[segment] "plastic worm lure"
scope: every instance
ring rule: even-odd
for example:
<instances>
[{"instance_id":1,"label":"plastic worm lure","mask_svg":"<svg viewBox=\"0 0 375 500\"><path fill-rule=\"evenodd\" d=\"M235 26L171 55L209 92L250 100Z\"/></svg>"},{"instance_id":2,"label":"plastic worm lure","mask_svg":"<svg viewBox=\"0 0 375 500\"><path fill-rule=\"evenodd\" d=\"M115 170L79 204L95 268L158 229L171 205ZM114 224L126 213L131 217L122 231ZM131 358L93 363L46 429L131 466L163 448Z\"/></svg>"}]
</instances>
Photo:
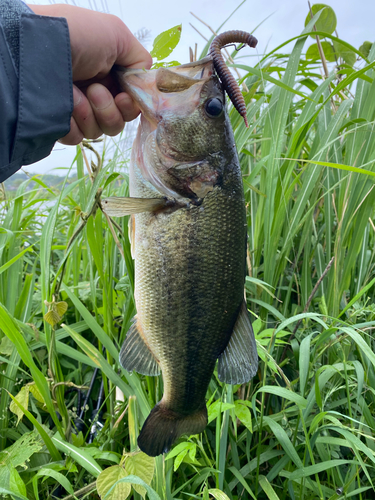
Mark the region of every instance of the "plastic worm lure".
<instances>
[{"instance_id":1,"label":"plastic worm lure","mask_svg":"<svg viewBox=\"0 0 375 500\"><path fill-rule=\"evenodd\" d=\"M236 81L227 67L221 52L222 48L229 44L238 43L244 43L255 49L258 41L254 36L246 32L237 30L233 30L224 32L214 38L210 46L209 53L213 60L215 69L223 85L223 86L234 106L243 118L247 128L248 124L246 114L246 105L240 89Z\"/></svg>"}]
</instances>

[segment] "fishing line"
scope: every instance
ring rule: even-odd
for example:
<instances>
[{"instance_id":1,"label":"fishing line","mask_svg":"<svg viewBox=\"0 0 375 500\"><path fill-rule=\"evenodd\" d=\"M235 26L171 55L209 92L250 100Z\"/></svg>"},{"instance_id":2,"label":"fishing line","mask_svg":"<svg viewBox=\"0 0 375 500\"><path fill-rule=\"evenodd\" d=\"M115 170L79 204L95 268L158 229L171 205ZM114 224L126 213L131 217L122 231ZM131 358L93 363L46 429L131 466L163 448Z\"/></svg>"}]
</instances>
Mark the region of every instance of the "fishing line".
<instances>
[{"instance_id":1,"label":"fishing line","mask_svg":"<svg viewBox=\"0 0 375 500\"><path fill-rule=\"evenodd\" d=\"M246 46L248 45L245 44L237 45L234 43L230 43L225 45L221 48L225 48L233 46L236 51L238 52Z\"/></svg>"}]
</instances>

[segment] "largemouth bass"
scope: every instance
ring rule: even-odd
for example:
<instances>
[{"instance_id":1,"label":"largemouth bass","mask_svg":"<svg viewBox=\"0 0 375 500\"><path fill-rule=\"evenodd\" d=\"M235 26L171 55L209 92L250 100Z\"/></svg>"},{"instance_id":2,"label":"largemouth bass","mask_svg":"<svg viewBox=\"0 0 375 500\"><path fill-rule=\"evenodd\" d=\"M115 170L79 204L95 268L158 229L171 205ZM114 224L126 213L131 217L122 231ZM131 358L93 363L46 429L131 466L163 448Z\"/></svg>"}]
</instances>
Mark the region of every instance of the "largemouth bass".
<instances>
[{"instance_id":1,"label":"largemouth bass","mask_svg":"<svg viewBox=\"0 0 375 500\"><path fill-rule=\"evenodd\" d=\"M136 101L142 112L140 123L132 151L130 170L130 198L109 198L103 201L103 210L111 216L132 214L130 229L133 256L135 260L135 295L137 314L121 349L120 362L125 369L147 375L157 375L162 372L164 387L164 397L152 410L145 422L138 439L139 448L150 456L156 456L168 450L176 439L183 434L201 433L207 424L205 396L217 359L219 380L229 384L248 382L256 373L258 361L255 341L244 297L244 291L247 227L241 171L232 131L225 107L225 95L215 72L212 57L200 61L168 69L119 71L119 78L123 89Z\"/></svg>"}]
</instances>

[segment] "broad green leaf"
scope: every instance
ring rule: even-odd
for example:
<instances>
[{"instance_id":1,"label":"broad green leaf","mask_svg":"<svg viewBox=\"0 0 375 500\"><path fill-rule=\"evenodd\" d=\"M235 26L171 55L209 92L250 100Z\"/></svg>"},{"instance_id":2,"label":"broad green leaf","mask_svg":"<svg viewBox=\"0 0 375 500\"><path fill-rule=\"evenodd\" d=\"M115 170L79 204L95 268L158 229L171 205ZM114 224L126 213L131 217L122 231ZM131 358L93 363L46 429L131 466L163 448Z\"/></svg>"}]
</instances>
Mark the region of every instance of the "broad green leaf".
<instances>
[{"instance_id":1,"label":"broad green leaf","mask_svg":"<svg viewBox=\"0 0 375 500\"><path fill-rule=\"evenodd\" d=\"M28 500L27 497L23 496L22 494L11 491L8 489L2 486L0 486L0 493L6 495L8 495L18 500Z\"/></svg>"},{"instance_id":2,"label":"broad green leaf","mask_svg":"<svg viewBox=\"0 0 375 500\"><path fill-rule=\"evenodd\" d=\"M30 388L27 384L26 386L22 387L20 391L15 397L14 399L18 402L26 409L28 408L29 398L29 392ZM9 408L13 413L17 415L18 419L16 425L18 425L20 421L21 421L24 414L20 407L16 404L14 400L13 400Z\"/></svg>"},{"instance_id":3,"label":"broad green leaf","mask_svg":"<svg viewBox=\"0 0 375 500\"><path fill-rule=\"evenodd\" d=\"M317 3L319 4L312 4L311 8L313 15L314 15L321 10L324 9L320 16L315 25L317 31L320 31L328 34L332 34L336 29L337 21L336 15L333 9L329 6L325 4ZM311 20L311 13L309 12L306 17L305 22L305 28Z\"/></svg>"},{"instance_id":4,"label":"broad green leaf","mask_svg":"<svg viewBox=\"0 0 375 500\"><path fill-rule=\"evenodd\" d=\"M356 53L348 48L348 47L339 42L335 41L333 43L334 49L337 55L341 57L349 66L353 66L355 64L356 60Z\"/></svg>"},{"instance_id":5,"label":"broad green leaf","mask_svg":"<svg viewBox=\"0 0 375 500\"><path fill-rule=\"evenodd\" d=\"M336 55L333 47L331 43L324 41L321 44L326 60L330 62L335 62L336 60ZM311 45L306 52L306 59L313 60L318 60L321 58L317 43Z\"/></svg>"},{"instance_id":6,"label":"broad green leaf","mask_svg":"<svg viewBox=\"0 0 375 500\"><path fill-rule=\"evenodd\" d=\"M38 435L35 431L31 431L33 432L25 433L16 441L9 447L4 450L0 451L0 464L8 467L12 466L15 467L24 466L33 454L42 451L43 445Z\"/></svg>"},{"instance_id":7,"label":"broad green leaf","mask_svg":"<svg viewBox=\"0 0 375 500\"><path fill-rule=\"evenodd\" d=\"M50 310L44 315L44 319L53 327L55 327L62 319L58 313L54 310Z\"/></svg>"},{"instance_id":8,"label":"broad green leaf","mask_svg":"<svg viewBox=\"0 0 375 500\"><path fill-rule=\"evenodd\" d=\"M115 485L109 490L107 494L104 498L107 500L108 497L118 484L123 483L127 483L133 485L137 485L141 486L145 488L148 494L149 500L161 500L159 496L155 491L153 488L152 488L140 478L136 476L132 475L131 475L124 478L119 479Z\"/></svg>"},{"instance_id":9,"label":"broad green leaf","mask_svg":"<svg viewBox=\"0 0 375 500\"><path fill-rule=\"evenodd\" d=\"M140 478L148 484L150 485L154 474L155 462L155 458L147 456L144 452L138 452L137 453L131 454L126 457L125 466L125 470L128 475L134 475ZM144 498L146 494L146 490L141 486L136 484L132 487Z\"/></svg>"},{"instance_id":10,"label":"broad green leaf","mask_svg":"<svg viewBox=\"0 0 375 500\"><path fill-rule=\"evenodd\" d=\"M169 452L165 458L165 460L168 460L176 456L182 452L182 451L186 451L187 452L192 449L195 445L194 443L190 442L182 442L177 445Z\"/></svg>"},{"instance_id":11,"label":"broad green leaf","mask_svg":"<svg viewBox=\"0 0 375 500\"><path fill-rule=\"evenodd\" d=\"M18 472L14 466L11 466L10 469L9 485L9 489L14 492L21 495L26 496L27 492L26 491L26 487L23 481Z\"/></svg>"},{"instance_id":12,"label":"broad green leaf","mask_svg":"<svg viewBox=\"0 0 375 500\"><path fill-rule=\"evenodd\" d=\"M368 57L373 44L372 42L366 41L359 47L359 52L361 52L366 59Z\"/></svg>"},{"instance_id":13,"label":"broad green leaf","mask_svg":"<svg viewBox=\"0 0 375 500\"><path fill-rule=\"evenodd\" d=\"M220 401L222 400L217 400L208 407L208 423L209 423L218 417L219 414L222 413L227 410L234 408L234 405L230 403L224 403Z\"/></svg>"},{"instance_id":14,"label":"broad green leaf","mask_svg":"<svg viewBox=\"0 0 375 500\"><path fill-rule=\"evenodd\" d=\"M122 466L118 465L115 465L108 468L101 472L96 481L96 485L98 493L102 499L106 498L106 500L124 500L130 495L131 489L131 485L128 483L118 483L118 480L126 477L127 474Z\"/></svg>"},{"instance_id":15,"label":"broad green leaf","mask_svg":"<svg viewBox=\"0 0 375 500\"><path fill-rule=\"evenodd\" d=\"M61 461L62 459L60 454L53 443L50 437L46 431L43 425L39 423L33 415L27 410L17 401L15 399L11 394L10 396L18 407L19 407L26 416L33 424L39 433L40 436L43 440L52 458L56 461Z\"/></svg>"},{"instance_id":16,"label":"broad green leaf","mask_svg":"<svg viewBox=\"0 0 375 500\"><path fill-rule=\"evenodd\" d=\"M243 405L238 401L234 401L235 407L235 414L236 416L245 427L251 432L252 432L252 421L250 411L248 407Z\"/></svg>"},{"instance_id":17,"label":"broad green leaf","mask_svg":"<svg viewBox=\"0 0 375 500\"><path fill-rule=\"evenodd\" d=\"M177 45L180 39L181 35L182 25L178 25L163 32L156 37L153 43L153 48L150 53L152 57L157 59L159 61L168 57Z\"/></svg>"},{"instance_id":18,"label":"broad green leaf","mask_svg":"<svg viewBox=\"0 0 375 500\"><path fill-rule=\"evenodd\" d=\"M10 356L12 354L14 347L14 346L10 339L6 336L5 336L1 339L0 344L0 354L2 354L6 356Z\"/></svg>"},{"instance_id":19,"label":"broad green leaf","mask_svg":"<svg viewBox=\"0 0 375 500\"><path fill-rule=\"evenodd\" d=\"M151 69L156 69L161 67L166 68L177 66L181 65L181 63L177 61L170 61L168 62L158 62L153 64Z\"/></svg>"},{"instance_id":20,"label":"broad green leaf","mask_svg":"<svg viewBox=\"0 0 375 500\"><path fill-rule=\"evenodd\" d=\"M49 307L49 311L44 315L44 319L54 328L62 319L62 317L68 309L68 305L65 301L55 302L54 301L49 303L46 300L45 303Z\"/></svg>"},{"instance_id":21,"label":"broad green leaf","mask_svg":"<svg viewBox=\"0 0 375 500\"><path fill-rule=\"evenodd\" d=\"M54 303L54 308L55 308L57 313L62 317L64 315L68 308L68 304L64 301L62 301Z\"/></svg>"},{"instance_id":22,"label":"broad green leaf","mask_svg":"<svg viewBox=\"0 0 375 500\"><path fill-rule=\"evenodd\" d=\"M45 403L44 399L35 383L29 383L28 386L31 393L40 403L45 404Z\"/></svg>"},{"instance_id":23,"label":"broad green leaf","mask_svg":"<svg viewBox=\"0 0 375 500\"><path fill-rule=\"evenodd\" d=\"M176 472L187 454L187 450L183 450L182 452L177 455L174 461L173 468L174 472Z\"/></svg>"}]
</instances>

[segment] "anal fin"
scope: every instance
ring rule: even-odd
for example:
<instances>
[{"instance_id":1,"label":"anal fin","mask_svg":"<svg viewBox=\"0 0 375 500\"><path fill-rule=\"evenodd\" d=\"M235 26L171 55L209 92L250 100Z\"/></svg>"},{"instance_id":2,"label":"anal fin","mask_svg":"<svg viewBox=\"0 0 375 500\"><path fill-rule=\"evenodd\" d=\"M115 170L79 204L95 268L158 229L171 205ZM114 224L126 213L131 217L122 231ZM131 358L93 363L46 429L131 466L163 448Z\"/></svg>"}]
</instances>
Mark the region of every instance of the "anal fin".
<instances>
[{"instance_id":1,"label":"anal fin","mask_svg":"<svg viewBox=\"0 0 375 500\"><path fill-rule=\"evenodd\" d=\"M121 366L128 371L135 371L141 374L151 376L159 375L161 371L157 361L142 337L138 329L136 319L128 331L128 333L121 349L119 358Z\"/></svg>"},{"instance_id":2,"label":"anal fin","mask_svg":"<svg viewBox=\"0 0 375 500\"><path fill-rule=\"evenodd\" d=\"M226 348L219 357L218 366L218 377L220 381L229 384L240 384L245 383L252 379L256 373L258 366L258 359L256 343L249 315L245 300L242 305L236 322L229 342Z\"/></svg>"}]
</instances>

